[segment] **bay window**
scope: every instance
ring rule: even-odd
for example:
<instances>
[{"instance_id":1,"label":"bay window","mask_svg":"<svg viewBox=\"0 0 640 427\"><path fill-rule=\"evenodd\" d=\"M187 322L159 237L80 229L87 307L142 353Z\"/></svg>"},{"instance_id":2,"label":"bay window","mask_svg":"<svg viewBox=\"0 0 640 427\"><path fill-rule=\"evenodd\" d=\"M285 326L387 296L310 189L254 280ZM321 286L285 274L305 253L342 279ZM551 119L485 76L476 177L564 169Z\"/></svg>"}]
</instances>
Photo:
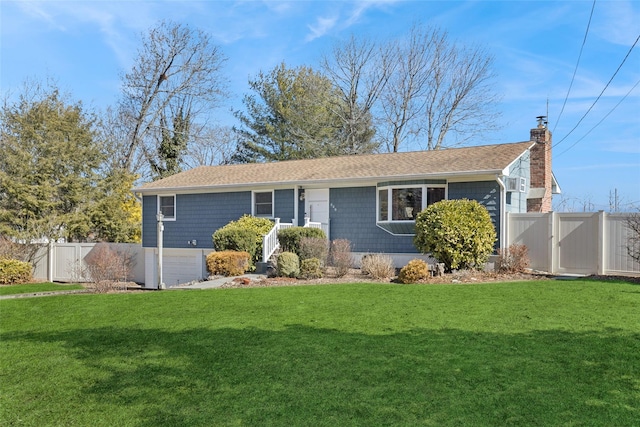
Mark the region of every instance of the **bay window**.
<instances>
[{"instance_id":1,"label":"bay window","mask_svg":"<svg viewBox=\"0 0 640 427\"><path fill-rule=\"evenodd\" d=\"M444 185L408 185L406 186L393 186L378 188L378 222L391 222L414 221L419 213L428 206L446 198L446 190Z\"/></svg>"}]
</instances>

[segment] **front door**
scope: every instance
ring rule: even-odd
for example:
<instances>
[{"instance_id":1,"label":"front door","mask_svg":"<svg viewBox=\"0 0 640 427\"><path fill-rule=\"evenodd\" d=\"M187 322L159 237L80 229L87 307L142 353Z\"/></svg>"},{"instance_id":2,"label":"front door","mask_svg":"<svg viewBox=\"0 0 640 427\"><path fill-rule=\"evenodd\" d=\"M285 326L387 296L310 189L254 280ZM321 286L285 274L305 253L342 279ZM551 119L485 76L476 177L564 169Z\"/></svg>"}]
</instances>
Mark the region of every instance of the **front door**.
<instances>
[{"instance_id":1,"label":"front door","mask_svg":"<svg viewBox=\"0 0 640 427\"><path fill-rule=\"evenodd\" d=\"M309 218L311 222L322 223L322 228L329 239L329 189L305 189L305 216Z\"/></svg>"}]
</instances>

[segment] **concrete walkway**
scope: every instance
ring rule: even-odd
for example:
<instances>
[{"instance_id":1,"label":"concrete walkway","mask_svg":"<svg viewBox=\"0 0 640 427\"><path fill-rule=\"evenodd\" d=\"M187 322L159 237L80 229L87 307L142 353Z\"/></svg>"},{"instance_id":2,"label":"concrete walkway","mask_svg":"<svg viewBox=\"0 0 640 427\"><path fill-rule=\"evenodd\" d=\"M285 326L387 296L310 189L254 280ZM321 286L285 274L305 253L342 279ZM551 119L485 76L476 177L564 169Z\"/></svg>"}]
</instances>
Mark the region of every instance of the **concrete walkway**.
<instances>
[{"instance_id":1,"label":"concrete walkway","mask_svg":"<svg viewBox=\"0 0 640 427\"><path fill-rule=\"evenodd\" d=\"M189 285L183 285L167 288L167 290L180 290L203 289L209 289L218 288L227 283L232 282L236 279L241 279L245 278L251 281L261 280L266 277L265 275L253 274L245 274L245 275L229 277L222 277L207 281L199 282Z\"/></svg>"}]
</instances>

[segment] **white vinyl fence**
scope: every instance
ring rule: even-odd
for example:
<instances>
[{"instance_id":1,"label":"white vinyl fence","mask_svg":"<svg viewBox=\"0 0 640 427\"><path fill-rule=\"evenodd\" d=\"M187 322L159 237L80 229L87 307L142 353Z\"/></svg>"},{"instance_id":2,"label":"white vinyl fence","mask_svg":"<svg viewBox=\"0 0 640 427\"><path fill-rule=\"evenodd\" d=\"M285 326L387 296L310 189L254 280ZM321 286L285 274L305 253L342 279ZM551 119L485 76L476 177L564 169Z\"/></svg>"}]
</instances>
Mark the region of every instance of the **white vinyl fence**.
<instances>
[{"instance_id":1,"label":"white vinyl fence","mask_svg":"<svg viewBox=\"0 0 640 427\"><path fill-rule=\"evenodd\" d=\"M527 246L532 269L555 274L572 274L587 275L591 274L610 275L640 275L640 264L629 256L627 250L630 234L627 225L627 221L631 214L612 214L603 212L591 213L551 213L543 213L507 214L507 246L513 244L523 244Z\"/></svg>"},{"instance_id":2,"label":"white vinyl fence","mask_svg":"<svg viewBox=\"0 0 640 427\"><path fill-rule=\"evenodd\" d=\"M85 259L95 247L97 243L54 243L42 248L37 255L34 264L34 278L44 280L59 282L86 282L90 280L86 275L87 267ZM145 278L144 253L141 244L109 243L110 248L124 254L130 258L132 268L129 280L138 283L143 283Z\"/></svg>"}]
</instances>

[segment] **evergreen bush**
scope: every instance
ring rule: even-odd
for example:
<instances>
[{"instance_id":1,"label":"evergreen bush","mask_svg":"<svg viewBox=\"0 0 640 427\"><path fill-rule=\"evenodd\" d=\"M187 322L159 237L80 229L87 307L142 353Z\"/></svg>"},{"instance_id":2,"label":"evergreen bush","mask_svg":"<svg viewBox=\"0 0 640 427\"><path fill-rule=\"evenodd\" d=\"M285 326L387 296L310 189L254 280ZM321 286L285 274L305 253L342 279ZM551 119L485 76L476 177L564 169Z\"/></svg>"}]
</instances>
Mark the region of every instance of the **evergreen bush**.
<instances>
[{"instance_id":1,"label":"evergreen bush","mask_svg":"<svg viewBox=\"0 0 640 427\"><path fill-rule=\"evenodd\" d=\"M300 272L300 268L299 259L298 255L292 252L283 252L278 256L277 261L277 272L279 277L297 277Z\"/></svg>"},{"instance_id":2,"label":"evergreen bush","mask_svg":"<svg viewBox=\"0 0 640 427\"><path fill-rule=\"evenodd\" d=\"M309 258L301 261L300 266L300 270L299 277L303 279L312 279L321 278L323 274L320 260L316 258Z\"/></svg>"},{"instance_id":3,"label":"evergreen bush","mask_svg":"<svg viewBox=\"0 0 640 427\"><path fill-rule=\"evenodd\" d=\"M457 200L444 200L431 205L417 215L415 227L414 245L421 253L431 253L439 262L444 263L447 271L454 269L482 269L492 252L496 238L496 232L490 216L486 208L476 201L464 199Z\"/></svg>"},{"instance_id":4,"label":"evergreen bush","mask_svg":"<svg viewBox=\"0 0 640 427\"><path fill-rule=\"evenodd\" d=\"M427 263L423 260L419 259L412 259L406 266L402 267L398 276L398 281L405 284L410 283L416 283L429 277L429 272Z\"/></svg>"},{"instance_id":5,"label":"evergreen bush","mask_svg":"<svg viewBox=\"0 0 640 427\"><path fill-rule=\"evenodd\" d=\"M206 260L208 270L212 275L235 276L241 275L249 269L250 254L242 251L221 251L219 252L213 252L207 255Z\"/></svg>"},{"instance_id":6,"label":"evergreen bush","mask_svg":"<svg viewBox=\"0 0 640 427\"><path fill-rule=\"evenodd\" d=\"M30 281L32 277L32 264L28 262L20 261L19 260L2 258L0 261L0 284L9 284L26 283Z\"/></svg>"},{"instance_id":7,"label":"evergreen bush","mask_svg":"<svg viewBox=\"0 0 640 427\"><path fill-rule=\"evenodd\" d=\"M251 255L250 262L251 267L261 260L262 256L262 239L273 227L273 222L266 218L260 218L249 215L245 215L235 221L232 221L223 227L217 230L213 235L213 243L216 251L243 251L247 252Z\"/></svg>"}]
</instances>

